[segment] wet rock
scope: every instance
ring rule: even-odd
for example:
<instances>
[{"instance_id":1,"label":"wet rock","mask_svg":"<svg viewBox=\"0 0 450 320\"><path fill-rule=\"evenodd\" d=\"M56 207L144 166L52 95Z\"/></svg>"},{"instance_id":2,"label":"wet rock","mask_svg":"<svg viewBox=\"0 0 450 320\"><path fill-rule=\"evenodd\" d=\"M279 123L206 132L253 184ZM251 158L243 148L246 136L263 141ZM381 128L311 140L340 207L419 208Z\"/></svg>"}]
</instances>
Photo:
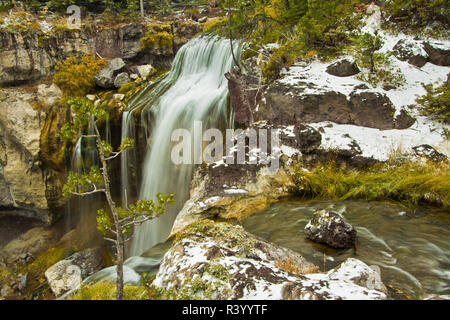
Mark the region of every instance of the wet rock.
<instances>
[{"instance_id":1,"label":"wet rock","mask_svg":"<svg viewBox=\"0 0 450 320\"><path fill-rule=\"evenodd\" d=\"M60 261L45 271L45 276L53 292L57 297L71 290L74 290L79 288L83 279L84 279L98 271L105 265L104 260L102 255L101 248L90 248L74 254L68 258Z\"/></svg>"},{"instance_id":2,"label":"wet rock","mask_svg":"<svg viewBox=\"0 0 450 320\"><path fill-rule=\"evenodd\" d=\"M447 156L435 150L432 146L425 144L424 144L412 148L415 154L420 157L424 157L432 161L438 162L441 161L445 161L447 160Z\"/></svg>"},{"instance_id":3,"label":"wet rock","mask_svg":"<svg viewBox=\"0 0 450 320\"><path fill-rule=\"evenodd\" d=\"M321 146L322 137L321 134L315 129L311 127L306 125L301 124L296 127L295 132L297 141L299 148L302 153L310 153L314 151Z\"/></svg>"},{"instance_id":4,"label":"wet rock","mask_svg":"<svg viewBox=\"0 0 450 320\"><path fill-rule=\"evenodd\" d=\"M114 81L114 86L117 88L119 88L131 81L127 73L123 72L117 75Z\"/></svg>"},{"instance_id":5,"label":"wet rock","mask_svg":"<svg viewBox=\"0 0 450 320\"><path fill-rule=\"evenodd\" d=\"M407 62L420 68L420 67L424 66L427 62L429 57L426 51L425 51L421 42L408 39L400 39L397 43L393 48L393 53L396 58L402 61L407 61Z\"/></svg>"},{"instance_id":6,"label":"wet rock","mask_svg":"<svg viewBox=\"0 0 450 320\"><path fill-rule=\"evenodd\" d=\"M442 66L450 66L450 46L447 45L438 41L426 41L428 42L424 42L424 50L428 53L430 62L437 65Z\"/></svg>"},{"instance_id":7,"label":"wet rock","mask_svg":"<svg viewBox=\"0 0 450 320\"><path fill-rule=\"evenodd\" d=\"M109 61L108 60L108 65L104 68L96 75L94 77L95 82L98 86L103 88L108 89L114 88L114 85L115 75L123 69L126 65L124 61L120 58L116 58Z\"/></svg>"},{"instance_id":8,"label":"wet rock","mask_svg":"<svg viewBox=\"0 0 450 320\"><path fill-rule=\"evenodd\" d=\"M373 274L369 275L371 269L358 260L349 262L344 266L348 272L317 273L317 268L308 263L298 254L260 239L246 232L240 227L222 223L215 223L211 221L188 228L174 245L165 255L153 284L166 290L171 289L179 296L186 299L296 299L386 299L386 294L373 288L380 288L372 282Z\"/></svg>"},{"instance_id":9,"label":"wet rock","mask_svg":"<svg viewBox=\"0 0 450 320\"><path fill-rule=\"evenodd\" d=\"M313 217L305 227L305 231L308 238L316 242L322 243L334 248L347 248L354 245L356 238L356 230L350 224L346 222L344 217L339 213L323 209L315 212Z\"/></svg>"},{"instance_id":10,"label":"wet rock","mask_svg":"<svg viewBox=\"0 0 450 320\"><path fill-rule=\"evenodd\" d=\"M346 77L355 75L359 73L360 71L358 67L354 61L350 61L346 59L343 59L332 64L327 67L326 72L332 75L340 77Z\"/></svg>"},{"instance_id":11,"label":"wet rock","mask_svg":"<svg viewBox=\"0 0 450 320\"><path fill-rule=\"evenodd\" d=\"M154 74L155 74L156 70L152 65L149 64L145 65L137 66L137 69L141 77L141 78L146 79Z\"/></svg>"}]
</instances>

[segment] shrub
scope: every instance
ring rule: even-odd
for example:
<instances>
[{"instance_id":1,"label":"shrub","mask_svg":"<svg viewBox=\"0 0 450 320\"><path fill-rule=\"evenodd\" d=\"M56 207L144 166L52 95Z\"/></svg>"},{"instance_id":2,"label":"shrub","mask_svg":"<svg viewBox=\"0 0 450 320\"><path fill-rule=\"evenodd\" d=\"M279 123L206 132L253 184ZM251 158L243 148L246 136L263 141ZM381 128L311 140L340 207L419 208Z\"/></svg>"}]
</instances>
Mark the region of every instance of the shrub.
<instances>
[{"instance_id":1,"label":"shrub","mask_svg":"<svg viewBox=\"0 0 450 320\"><path fill-rule=\"evenodd\" d=\"M422 105L421 112L424 115L430 116L439 120L449 123L450 121L450 89L447 80L447 82L435 88L432 83L427 85L423 84L422 85L426 91L426 94L416 99L416 102Z\"/></svg>"},{"instance_id":2,"label":"shrub","mask_svg":"<svg viewBox=\"0 0 450 320\"><path fill-rule=\"evenodd\" d=\"M450 3L446 0L392 0L387 2L386 11L391 17L393 21L400 22L412 27L422 27L437 20L447 25L450 23Z\"/></svg>"},{"instance_id":3,"label":"shrub","mask_svg":"<svg viewBox=\"0 0 450 320\"><path fill-rule=\"evenodd\" d=\"M376 52L383 47L384 42L378 34L373 35L369 33L363 33L354 40L356 43L356 62L361 67L369 69L369 73L362 73L357 76L361 80L366 82L374 86L379 85L377 84L400 86L404 84L405 80L403 74L399 68L394 68L391 63L391 53Z\"/></svg>"},{"instance_id":4,"label":"shrub","mask_svg":"<svg viewBox=\"0 0 450 320\"><path fill-rule=\"evenodd\" d=\"M56 73L53 80L55 84L56 84L65 92L66 96L83 96L93 89L95 85L94 77L106 63L103 59L99 59L92 56L84 56L80 57L72 56L61 62L58 62L55 67Z\"/></svg>"}]
</instances>

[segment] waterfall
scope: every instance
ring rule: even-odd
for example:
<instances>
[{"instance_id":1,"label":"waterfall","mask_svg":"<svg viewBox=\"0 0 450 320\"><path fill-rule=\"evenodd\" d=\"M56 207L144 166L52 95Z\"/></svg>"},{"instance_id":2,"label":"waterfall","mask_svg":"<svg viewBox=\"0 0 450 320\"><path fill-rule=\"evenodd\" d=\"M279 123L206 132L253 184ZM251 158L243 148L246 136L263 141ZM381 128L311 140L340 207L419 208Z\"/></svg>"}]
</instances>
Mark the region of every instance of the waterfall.
<instances>
[{"instance_id":1,"label":"waterfall","mask_svg":"<svg viewBox=\"0 0 450 320\"><path fill-rule=\"evenodd\" d=\"M174 130L180 128L187 129L193 132L194 121L202 121L204 131L212 127L222 129L230 126L230 112L228 108L228 97L227 80L223 75L233 67L233 61L229 40L213 36L201 36L191 40L179 50L175 58L171 71L156 83L151 83L129 103L126 111L123 116L122 138L135 138L134 126L135 115L139 114L148 144L143 164L141 182L136 195L141 199L154 199L156 193L175 193L176 205L172 205L163 216L147 222L136 228L129 255L139 255L156 244L165 241L170 232L173 223L179 211L189 196L189 187L194 165L174 165L171 160L171 148L176 143L171 143L171 135ZM136 181L136 177L132 178L129 169L133 151L126 151L122 157L122 205L126 205L131 197L131 181ZM240 44L236 44L234 49L236 57L240 56Z\"/></svg>"},{"instance_id":2,"label":"waterfall","mask_svg":"<svg viewBox=\"0 0 450 320\"><path fill-rule=\"evenodd\" d=\"M91 137L87 138L87 137L80 136L75 145L72 154L71 167L70 171L80 175L88 173L93 165L99 165L99 157L95 138ZM72 229L74 223L78 222L78 228L86 229L87 225L91 224L89 217L94 209L93 205L98 198L95 194L90 196L80 197L71 197L68 204L68 208L67 223L66 227L67 231ZM94 118L92 115L88 127L83 130L85 135L95 135ZM74 217L72 213L79 213L79 217ZM72 221L74 220L80 220L78 221Z\"/></svg>"}]
</instances>

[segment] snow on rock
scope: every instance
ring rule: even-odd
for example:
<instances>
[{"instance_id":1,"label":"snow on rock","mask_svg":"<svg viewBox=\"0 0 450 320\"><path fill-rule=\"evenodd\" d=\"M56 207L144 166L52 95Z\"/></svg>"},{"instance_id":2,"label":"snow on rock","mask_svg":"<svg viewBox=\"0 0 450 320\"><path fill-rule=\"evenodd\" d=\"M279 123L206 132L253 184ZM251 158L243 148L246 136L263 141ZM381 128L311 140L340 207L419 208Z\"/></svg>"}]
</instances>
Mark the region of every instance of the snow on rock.
<instances>
[{"instance_id":1,"label":"snow on rock","mask_svg":"<svg viewBox=\"0 0 450 320\"><path fill-rule=\"evenodd\" d=\"M326 273L312 273L318 270L297 253L257 238L246 232L239 226L232 226L228 224L211 222L205 225L191 228L164 256L160 269L153 284L165 290L173 290L180 299L262 299L267 300L296 299L386 299L385 288L378 273L357 259L348 259L340 266ZM290 261L292 266L290 272L285 271L279 264L283 261Z\"/></svg>"},{"instance_id":2,"label":"snow on rock","mask_svg":"<svg viewBox=\"0 0 450 320\"><path fill-rule=\"evenodd\" d=\"M345 248L353 246L356 240L356 230L345 219L341 213L325 210L320 210L315 212L312 218L305 227L305 232L308 238L316 242L323 243L335 248Z\"/></svg>"}]
</instances>

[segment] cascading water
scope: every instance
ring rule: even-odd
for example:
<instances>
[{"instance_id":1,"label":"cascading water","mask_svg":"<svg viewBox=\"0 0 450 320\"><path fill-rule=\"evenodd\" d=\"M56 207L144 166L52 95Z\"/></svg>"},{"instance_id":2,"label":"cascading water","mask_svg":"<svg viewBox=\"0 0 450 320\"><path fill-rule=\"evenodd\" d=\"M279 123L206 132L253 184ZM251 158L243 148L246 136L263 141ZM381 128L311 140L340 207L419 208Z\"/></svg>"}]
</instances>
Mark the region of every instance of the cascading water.
<instances>
[{"instance_id":1,"label":"cascading water","mask_svg":"<svg viewBox=\"0 0 450 320\"><path fill-rule=\"evenodd\" d=\"M77 141L72 154L71 167L71 171L79 175L88 173L91 167L95 165L99 165L98 153L95 138L89 137L84 137L80 136ZM85 197L73 197L69 200L68 209L67 223L66 227L68 230L72 229L74 222L73 212L79 212L80 214L78 223L80 227L83 228L91 222L83 220L89 219L89 214L93 209L92 204L97 196L93 195ZM92 116L89 124L84 133L88 135L94 135L95 131L93 123L94 119Z\"/></svg>"},{"instance_id":2,"label":"cascading water","mask_svg":"<svg viewBox=\"0 0 450 320\"><path fill-rule=\"evenodd\" d=\"M165 240L179 211L188 197L189 187L194 165L174 165L171 160L171 148L176 143L171 143L171 136L174 129L182 128L193 132L194 121L202 121L204 131L211 127L224 129L229 126L228 94L227 81L223 75L233 67L233 59L229 40L208 36L203 36L195 38L182 47L176 55L171 71L157 83L151 84L132 100L123 116L122 139L127 137L134 138L134 116L136 112L140 112L141 122L148 140L148 144L142 171L142 181L138 193L139 199L154 199L157 192L166 193L175 192L176 205L171 207L163 216L143 224L136 229L130 250L129 255L139 255L154 245ZM127 205L130 198L131 181L129 169L131 153L127 151L122 158L122 205ZM234 47L235 56L239 58L241 49L240 43Z\"/></svg>"}]
</instances>

